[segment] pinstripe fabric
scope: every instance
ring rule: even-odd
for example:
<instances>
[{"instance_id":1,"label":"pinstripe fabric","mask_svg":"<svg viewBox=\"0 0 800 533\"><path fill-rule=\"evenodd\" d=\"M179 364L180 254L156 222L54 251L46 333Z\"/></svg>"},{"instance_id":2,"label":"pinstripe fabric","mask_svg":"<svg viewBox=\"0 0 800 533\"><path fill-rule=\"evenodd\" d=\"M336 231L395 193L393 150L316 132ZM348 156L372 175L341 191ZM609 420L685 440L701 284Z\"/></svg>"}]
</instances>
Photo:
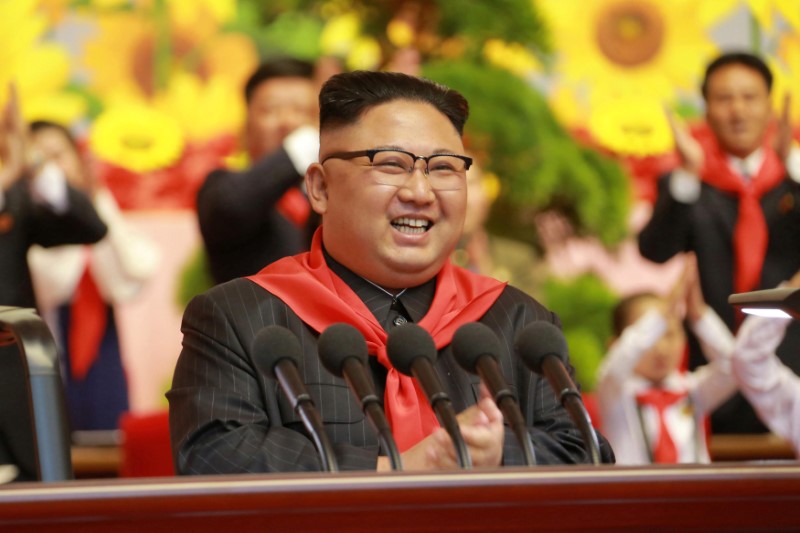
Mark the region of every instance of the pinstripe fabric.
<instances>
[{"instance_id":1,"label":"pinstripe fabric","mask_svg":"<svg viewBox=\"0 0 800 533\"><path fill-rule=\"evenodd\" d=\"M182 324L183 348L175 370L172 389L168 392L172 446L177 473L185 474L305 471L321 469L315 448L275 380L257 375L250 348L254 336L265 325L282 325L297 335L304 352L299 371L324 421L326 430L337 451L337 459L342 470L375 469L379 450L377 438L344 381L324 371L316 354L317 333L308 327L279 299L244 278L219 285L192 300L186 310ZM508 287L481 321L497 333L505 349L501 357L502 371L521 396L521 406L528 422L540 464L588 462L579 433L544 380L530 373L516 356L512 358L515 334L531 321L546 320L559 324L557 317L521 291ZM479 379L461 370L447 347L441 351L437 369L457 412L477 402ZM352 287L374 313L381 308L385 319L388 296L371 293L365 286ZM507 430L504 451L504 464L523 464L523 455L511 432ZM430 304L424 295L402 299L412 317L421 314L418 306ZM602 438L605 460L613 461L613 453ZM381 391L384 383L375 383Z\"/></svg>"}]
</instances>

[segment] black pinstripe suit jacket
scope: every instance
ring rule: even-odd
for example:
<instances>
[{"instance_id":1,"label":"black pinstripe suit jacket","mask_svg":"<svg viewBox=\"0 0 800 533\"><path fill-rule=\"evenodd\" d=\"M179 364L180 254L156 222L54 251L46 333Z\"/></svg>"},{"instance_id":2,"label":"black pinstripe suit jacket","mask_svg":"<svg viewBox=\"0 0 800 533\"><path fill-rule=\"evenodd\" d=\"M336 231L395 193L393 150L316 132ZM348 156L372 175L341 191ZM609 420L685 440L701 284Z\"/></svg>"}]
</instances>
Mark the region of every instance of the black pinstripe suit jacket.
<instances>
[{"instance_id":1,"label":"black pinstripe suit jacket","mask_svg":"<svg viewBox=\"0 0 800 533\"><path fill-rule=\"evenodd\" d=\"M307 471L320 470L321 465L311 440L276 381L259 375L254 366L250 347L255 334L266 325L283 325L298 336L304 352L300 373L319 410L326 430L335 448L340 469L375 469L379 452L378 439L344 380L331 375L322 367L317 355L317 333L311 329L282 301L251 281L241 278L217 286L192 300L185 311L183 322L183 348L176 367L172 388L169 393L171 437L176 471L182 474ZM532 436L538 464L580 463L589 461L579 433L545 381L525 368L519 357L512 357L515 334L532 321L545 320L559 324L556 316L521 291L508 286L481 321L498 334L504 348L501 363L503 373L516 390ZM436 368L457 413L477 402L479 379L460 369L447 346L440 353ZM522 452L513 435L507 428L504 449L504 464L524 464ZM604 461L613 461L613 455L606 441L601 437ZM374 299L364 301L373 313L380 304ZM364 293L353 287L362 299Z\"/></svg>"}]
</instances>

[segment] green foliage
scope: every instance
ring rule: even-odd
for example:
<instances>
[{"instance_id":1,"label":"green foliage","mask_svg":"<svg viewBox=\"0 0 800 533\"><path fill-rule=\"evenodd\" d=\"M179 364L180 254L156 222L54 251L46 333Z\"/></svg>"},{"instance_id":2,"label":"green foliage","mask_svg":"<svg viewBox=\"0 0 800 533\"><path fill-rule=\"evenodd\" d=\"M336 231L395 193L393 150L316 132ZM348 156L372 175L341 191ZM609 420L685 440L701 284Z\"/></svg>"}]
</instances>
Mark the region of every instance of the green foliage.
<instances>
[{"instance_id":1,"label":"green foliage","mask_svg":"<svg viewBox=\"0 0 800 533\"><path fill-rule=\"evenodd\" d=\"M467 127L467 136L472 150L488 154L487 168L498 174L503 186L489 225L494 232L534 244L533 216L544 209L555 208L565 213L572 221L578 234L596 235L606 244L615 244L625 236L630 193L628 179L617 163L592 150L580 146L556 121L542 95L527 82L505 70L478 62L460 60L431 62L423 66L423 75L459 90L470 102L471 114Z\"/></svg>"},{"instance_id":2,"label":"green foliage","mask_svg":"<svg viewBox=\"0 0 800 533\"><path fill-rule=\"evenodd\" d=\"M545 25L535 10L530 0L494 0L490 2L481 2L447 1L439 0L437 3L440 15L439 32L442 37L458 37L467 41L469 54L473 60L479 57L483 43L490 39L500 38L506 41L523 44L540 55L546 55L551 49Z\"/></svg>"},{"instance_id":3,"label":"green foliage","mask_svg":"<svg viewBox=\"0 0 800 533\"><path fill-rule=\"evenodd\" d=\"M237 20L227 28L248 34L254 41L262 58L278 55L286 55L310 61L316 60L321 54L320 43L320 37L324 23L319 17L312 14L298 11L289 11L278 13L271 17L267 25L263 20L264 14L260 10L260 6L250 3L241 3Z\"/></svg>"},{"instance_id":4,"label":"green foliage","mask_svg":"<svg viewBox=\"0 0 800 533\"><path fill-rule=\"evenodd\" d=\"M591 391L595 389L597 378L597 370L604 356L604 345L588 328L579 327L564 327L564 335L570 350L570 361L575 369L576 380L580 386L582 391Z\"/></svg>"},{"instance_id":5,"label":"green foliage","mask_svg":"<svg viewBox=\"0 0 800 533\"><path fill-rule=\"evenodd\" d=\"M570 350L570 357L584 390L593 390L597 368L605 352L605 347L612 334L611 321L613 309L619 298L596 275L586 274L571 280L551 278L546 281L542 292L544 304L559 315Z\"/></svg>"},{"instance_id":6,"label":"green foliage","mask_svg":"<svg viewBox=\"0 0 800 533\"><path fill-rule=\"evenodd\" d=\"M212 287L214 283L209 271L205 250L201 244L187 261L183 268L179 277L179 284L176 296L177 304L180 309L185 309L186 306L193 297Z\"/></svg>"}]
</instances>

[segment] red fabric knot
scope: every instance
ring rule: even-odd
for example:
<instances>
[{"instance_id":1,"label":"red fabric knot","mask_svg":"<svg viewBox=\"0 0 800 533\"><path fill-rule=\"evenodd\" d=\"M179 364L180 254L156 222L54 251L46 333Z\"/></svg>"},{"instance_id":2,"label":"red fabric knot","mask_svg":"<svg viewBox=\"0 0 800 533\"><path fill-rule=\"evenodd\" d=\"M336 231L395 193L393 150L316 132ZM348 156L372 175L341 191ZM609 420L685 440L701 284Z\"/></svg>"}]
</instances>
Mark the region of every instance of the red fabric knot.
<instances>
[{"instance_id":1,"label":"red fabric knot","mask_svg":"<svg viewBox=\"0 0 800 533\"><path fill-rule=\"evenodd\" d=\"M666 463L673 464L678 462L678 455L677 448L669 432L665 419L665 412L668 407L678 402L687 396L686 392L680 393L674 392L659 388L653 388L644 392L637 394L636 398L639 405L648 405L654 407L657 411L659 420L658 437L653 450L653 461L656 463Z\"/></svg>"}]
</instances>

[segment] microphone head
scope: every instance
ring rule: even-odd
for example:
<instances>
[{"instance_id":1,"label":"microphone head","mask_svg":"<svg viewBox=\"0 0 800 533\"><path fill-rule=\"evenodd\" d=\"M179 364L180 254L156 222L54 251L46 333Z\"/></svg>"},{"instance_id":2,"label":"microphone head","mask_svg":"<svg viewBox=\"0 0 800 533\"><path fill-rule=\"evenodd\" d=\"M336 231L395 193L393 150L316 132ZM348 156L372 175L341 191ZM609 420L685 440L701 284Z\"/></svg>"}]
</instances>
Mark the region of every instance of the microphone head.
<instances>
[{"instance_id":1,"label":"microphone head","mask_svg":"<svg viewBox=\"0 0 800 533\"><path fill-rule=\"evenodd\" d=\"M565 362L568 349L565 337L559 328L550 322L536 321L524 328L517 337L515 345L517 352L522 358L527 367L538 374L542 374L542 367L544 360L547 356L553 355Z\"/></svg>"},{"instance_id":2,"label":"microphone head","mask_svg":"<svg viewBox=\"0 0 800 533\"><path fill-rule=\"evenodd\" d=\"M386 346L389 359L393 367L405 375L412 375L412 363L419 357L424 357L432 363L436 361L438 354L433 339L425 329L413 323L408 323L400 327L393 329L388 336Z\"/></svg>"},{"instance_id":3,"label":"microphone head","mask_svg":"<svg viewBox=\"0 0 800 533\"><path fill-rule=\"evenodd\" d=\"M263 327L256 335L251 346L251 351L256 368L262 373L276 379L274 368L281 359L290 359L296 366L302 357L302 348L295 334L286 328L274 325Z\"/></svg>"},{"instance_id":4,"label":"microphone head","mask_svg":"<svg viewBox=\"0 0 800 533\"><path fill-rule=\"evenodd\" d=\"M460 326L454 335L451 344L454 357L460 366L470 373L477 373L477 367L478 359L484 355L490 355L496 359L503 349L495 333L487 325L476 322L471 322Z\"/></svg>"},{"instance_id":5,"label":"microphone head","mask_svg":"<svg viewBox=\"0 0 800 533\"><path fill-rule=\"evenodd\" d=\"M338 323L330 326L320 335L318 342L318 353L323 366L331 373L339 377L343 377L343 366L346 359L354 357L364 365L368 365L368 350L365 339L359 330L347 323Z\"/></svg>"}]
</instances>

